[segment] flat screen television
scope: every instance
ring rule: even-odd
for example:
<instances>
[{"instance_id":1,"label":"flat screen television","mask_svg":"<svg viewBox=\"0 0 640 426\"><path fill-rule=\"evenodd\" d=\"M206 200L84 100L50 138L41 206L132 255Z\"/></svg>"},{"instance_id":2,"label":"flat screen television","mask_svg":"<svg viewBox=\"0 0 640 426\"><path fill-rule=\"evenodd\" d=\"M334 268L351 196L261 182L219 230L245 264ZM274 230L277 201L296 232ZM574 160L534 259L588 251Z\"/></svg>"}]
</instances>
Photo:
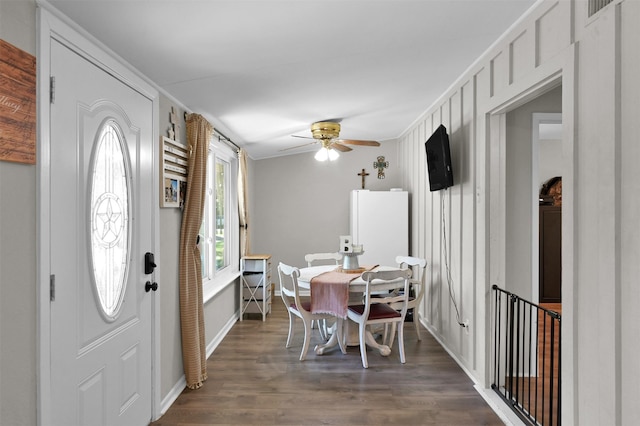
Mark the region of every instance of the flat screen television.
<instances>
[{"instance_id":1,"label":"flat screen television","mask_svg":"<svg viewBox=\"0 0 640 426\"><path fill-rule=\"evenodd\" d=\"M453 176L448 135L445 126L441 124L425 143L430 189L433 192L453 186Z\"/></svg>"}]
</instances>

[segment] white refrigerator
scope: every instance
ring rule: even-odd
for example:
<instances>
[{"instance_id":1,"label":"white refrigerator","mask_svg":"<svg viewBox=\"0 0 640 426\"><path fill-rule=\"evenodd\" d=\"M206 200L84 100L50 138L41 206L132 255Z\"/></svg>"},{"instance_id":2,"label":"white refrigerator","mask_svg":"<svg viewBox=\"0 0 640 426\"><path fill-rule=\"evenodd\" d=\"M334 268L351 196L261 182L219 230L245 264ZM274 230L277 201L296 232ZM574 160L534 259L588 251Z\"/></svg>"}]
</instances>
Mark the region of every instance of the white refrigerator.
<instances>
[{"instance_id":1,"label":"white refrigerator","mask_svg":"<svg viewBox=\"0 0 640 426\"><path fill-rule=\"evenodd\" d=\"M396 265L395 258L399 255L409 255L409 230L408 191L382 191L354 190L351 194L350 225L350 233L354 244L363 246L364 253L360 255L358 261L360 266L366 266L375 264L382 265Z\"/></svg>"}]
</instances>

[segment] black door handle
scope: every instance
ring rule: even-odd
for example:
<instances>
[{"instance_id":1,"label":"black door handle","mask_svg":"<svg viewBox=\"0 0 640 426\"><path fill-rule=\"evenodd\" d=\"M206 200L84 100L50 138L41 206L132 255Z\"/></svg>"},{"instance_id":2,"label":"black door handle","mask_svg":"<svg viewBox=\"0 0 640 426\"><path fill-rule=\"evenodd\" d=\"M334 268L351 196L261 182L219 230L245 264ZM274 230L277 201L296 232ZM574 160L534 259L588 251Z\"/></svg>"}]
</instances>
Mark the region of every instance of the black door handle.
<instances>
[{"instance_id":1,"label":"black door handle","mask_svg":"<svg viewBox=\"0 0 640 426\"><path fill-rule=\"evenodd\" d=\"M148 253L145 253L145 274L152 274L156 266L154 258L154 254L150 252L146 252Z\"/></svg>"},{"instance_id":2,"label":"black door handle","mask_svg":"<svg viewBox=\"0 0 640 426\"><path fill-rule=\"evenodd\" d=\"M145 291L148 292L152 290L155 292L157 290L158 286L159 285L155 282L151 283L150 281L147 281L145 285Z\"/></svg>"}]
</instances>

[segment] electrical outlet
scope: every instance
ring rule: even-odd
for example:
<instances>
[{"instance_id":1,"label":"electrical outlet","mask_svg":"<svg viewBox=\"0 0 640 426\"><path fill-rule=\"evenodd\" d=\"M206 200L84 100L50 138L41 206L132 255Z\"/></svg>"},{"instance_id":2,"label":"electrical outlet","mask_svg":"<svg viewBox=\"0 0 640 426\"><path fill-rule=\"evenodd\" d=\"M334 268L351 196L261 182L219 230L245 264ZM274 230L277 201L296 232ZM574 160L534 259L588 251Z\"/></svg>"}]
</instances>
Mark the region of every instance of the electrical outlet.
<instances>
[{"instance_id":1,"label":"electrical outlet","mask_svg":"<svg viewBox=\"0 0 640 426\"><path fill-rule=\"evenodd\" d=\"M463 323L466 334L469 334L470 328L470 324L468 319L465 319L465 321Z\"/></svg>"}]
</instances>

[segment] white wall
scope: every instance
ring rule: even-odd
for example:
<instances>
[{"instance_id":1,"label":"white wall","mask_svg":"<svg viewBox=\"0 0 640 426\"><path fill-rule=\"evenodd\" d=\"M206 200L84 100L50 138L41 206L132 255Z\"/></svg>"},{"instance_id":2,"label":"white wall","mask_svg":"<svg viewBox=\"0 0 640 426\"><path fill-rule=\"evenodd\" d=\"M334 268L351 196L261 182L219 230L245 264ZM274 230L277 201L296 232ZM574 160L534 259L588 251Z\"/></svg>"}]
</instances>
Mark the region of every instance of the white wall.
<instances>
[{"instance_id":1,"label":"white wall","mask_svg":"<svg viewBox=\"0 0 640 426\"><path fill-rule=\"evenodd\" d=\"M416 250L430 259L430 290L423 305L423 320L440 340L481 385L489 386L490 284L508 285L507 271L509 182L509 130L505 114L561 83L562 87L563 138L562 142L563 214L562 420L564 424L633 424L639 417L640 368L634 359L640 349L639 313L640 288L637 284L640 235L637 218L640 212L640 173L638 169L639 147L640 85L636 77L640 68L640 1L614 1L594 17L587 17L587 1L548 1L538 2L535 9L480 58L402 138L403 181L412 189L418 204L412 235ZM426 137L441 121L450 128L458 170L453 172L457 184L446 193L430 194L424 184L423 161L415 155ZM455 321L444 280L440 202L443 197L450 240L448 249L455 291L463 319L469 317L472 325L468 335L461 332Z\"/></svg>"},{"instance_id":2,"label":"white wall","mask_svg":"<svg viewBox=\"0 0 640 426\"><path fill-rule=\"evenodd\" d=\"M36 424L36 318L36 201L36 166L0 161L0 425ZM9 1L1 0L0 5L0 38L32 55L36 56L35 2L31 0Z\"/></svg>"},{"instance_id":3,"label":"white wall","mask_svg":"<svg viewBox=\"0 0 640 426\"><path fill-rule=\"evenodd\" d=\"M562 143L561 139L539 139L539 151L538 174L539 178L538 185L538 191L545 182L554 177L561 176L562 170Z\"/></svg>"},{"instance_id":4,"label":"white wall","mask_svg":"<svg viewBox=\"0 0 640 426\"><path fill-rule=\"evenodd\" d=\"M621 57L617 65L620 70L620 81L619 142L619 205L618 209L620 226L619 237L619 284L616 291L618 300L616 308L619 313L615 323L616 339L620 346L616 354L611 354L618 361L614 371L619 379L615 390L620 399L619 406L622 414L618 417L619 424L633 424L640 416L640 408L636 397L640 394L640 364L637 359L640 348L640 308L640 287L637 282L640 275L640 229L638 225L640 215L640 168L637 163L640 158L640 85L637 80L640 73L640 49L638 45L640 38L640 2L625 2L620 18L620 25L623 35L620 40L620 51ZM596 363L592 361L590 365L583 365L581 379L588 380L587 370ZM605 360L609 357L602 358L601 350L597 352L598 360ZM606 275L600 274L600 281L608 282ZM606 215L606 205L598 205ZM583 348L588 351L598 346ZM581 316L586 316L589 312L582 312Z\"/></svg>"}]
</instances>

